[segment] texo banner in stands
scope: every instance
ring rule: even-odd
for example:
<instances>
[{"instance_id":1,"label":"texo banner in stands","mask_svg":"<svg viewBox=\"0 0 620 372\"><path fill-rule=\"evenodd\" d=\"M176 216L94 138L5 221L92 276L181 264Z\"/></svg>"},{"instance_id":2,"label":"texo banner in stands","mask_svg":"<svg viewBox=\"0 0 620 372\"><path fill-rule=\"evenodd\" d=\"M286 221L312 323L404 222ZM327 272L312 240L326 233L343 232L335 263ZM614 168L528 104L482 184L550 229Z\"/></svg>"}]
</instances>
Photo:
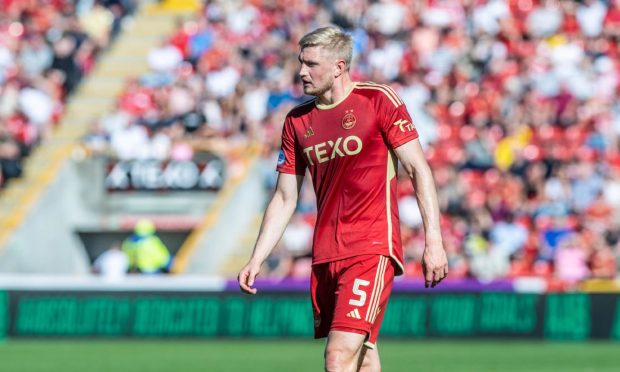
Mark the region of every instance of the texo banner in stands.
<instances>
[{"instance_id":1,"label":"texo banner in stands","mask_svg":"<svg viewBox=\"0 0 620 372\"><path fill-rule=\"evenodd\" d=\"M106 189L111 192L128 191L157 191L208 190L215 191L220 189L224 183L225 173L225 161L214 155L210 154L203 160L173 161L145 160L111 161L107 164L105 181Z\"/></svg>"},{"instance_id":2,"label":"texo banner in stands","mask_svg":"<svg viewBox=\"0 0 620 372\"><path fill-rule=\"evenodd\" d=\"M293 337L310 337L312 333L312 316L310 303L306 295L299 293L264 293L258 298L229 293L207 293L79 292L9 291L6 333L10 337ZM578 340L597 339L620 340L620 297L616 294L529 294L487 292L483 293L450 293L432 294L396 293L390 300L381 332L383 337L432 338L518 338L560 340ZM7 309L0 308L0 314L7 313Z\"/></svg>"}]
</instances>

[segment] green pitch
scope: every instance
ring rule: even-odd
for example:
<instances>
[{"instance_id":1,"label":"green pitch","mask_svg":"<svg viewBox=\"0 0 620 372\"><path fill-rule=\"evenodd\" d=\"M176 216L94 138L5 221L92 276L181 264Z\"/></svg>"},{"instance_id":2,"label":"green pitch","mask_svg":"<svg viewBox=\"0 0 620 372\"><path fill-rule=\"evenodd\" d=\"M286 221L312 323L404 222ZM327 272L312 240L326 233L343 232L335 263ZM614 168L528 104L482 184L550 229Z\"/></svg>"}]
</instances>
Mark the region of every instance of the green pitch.
<instances>
[{"instance_id":1,"label":"green pitch","mask_svg":"<svg viewBox=\"0 0 620 372\"><path fill-rule=\"evenodd\" d=\"M0 372L122 372L170 372L285 371L301 372L322 370L322 357L323 341L224 340L210 341L145 341L53 340L31 341L10 341L0 344ZM441 371L618 371L620 367L620 345L612 343L554 343L510 341L404 341L385 340L379 343L385 372Z\"/></svg>"}]
</instances>

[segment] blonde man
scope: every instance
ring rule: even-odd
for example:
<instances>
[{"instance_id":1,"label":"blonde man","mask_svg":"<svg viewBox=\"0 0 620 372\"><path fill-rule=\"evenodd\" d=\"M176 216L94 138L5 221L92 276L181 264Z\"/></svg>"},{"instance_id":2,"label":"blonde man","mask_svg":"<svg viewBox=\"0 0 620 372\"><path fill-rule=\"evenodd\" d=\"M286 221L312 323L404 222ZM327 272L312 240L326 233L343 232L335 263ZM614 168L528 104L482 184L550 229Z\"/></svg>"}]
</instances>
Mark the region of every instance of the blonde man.
<instances>
[{"instance_id":1,"label":"blonde man","mask_svg":"<svg viewBox=\"0 0 620 372\"><path fill-rule=\"evenodd\" d=\"M314 235L311 292L316 338L326 337L325 371L381 371L376 341L395 275L403 274L403 256L400 237L397 203L397 158L414 184L425 228L426 244L423 259L426 287L435 287L448 273L447 261L440 232L438 203L433 178L418 139L418 134L402 101L390 87L369 82L353 82L349 74L352 52L352 38L337 27L324 27L311 32L300 39L300 75L305 93L317 97L292 109L286 118L282 135L282 146L277 167L280 173L275 193L268 206L252 256L238 276L240 288L246 293L255 294L254 282L262 264L281 237L294 211L305 171L309 169L317 197L317 220Z\"/></svg>"}]
</instances>

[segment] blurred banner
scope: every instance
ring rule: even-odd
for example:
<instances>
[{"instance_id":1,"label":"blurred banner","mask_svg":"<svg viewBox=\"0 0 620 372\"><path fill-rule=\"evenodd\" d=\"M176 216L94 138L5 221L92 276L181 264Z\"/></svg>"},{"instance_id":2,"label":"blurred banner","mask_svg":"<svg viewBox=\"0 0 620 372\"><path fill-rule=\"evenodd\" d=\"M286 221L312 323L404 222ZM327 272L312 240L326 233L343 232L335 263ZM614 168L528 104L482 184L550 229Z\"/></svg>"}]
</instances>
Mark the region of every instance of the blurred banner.
<instances>
[{"instance_id":1,"label":"blurred banner","mask_svg":"<svg viewBox=\"0 0 620 372\"><path fill-rule=\"evenodd\" d=\"M83 290L8 290L8 301L1 301L7 295L0 293L0 315L8 313L7 336L12 337L227 337L288 337L311 336L313 316L307 293L283 289L279 291L263 290L259 297L242 296L238 291L218 291L112 290L93 291ZM546 294L499 292L444 292L418 291L414 293L395 289L387 309L381 333L383 337L432 338L510 338L560 340L580 340L597 339L620 340L620 295L614 294L558 293ZM0 336L3 329L0 321Z\"/></svg>"},{"instance_id":2,"label":"blurred banner","mask_svg":"<svg viewBox=\"0 0 620 372\"><path fill-rule=\"evenodd\" d=\"M170 161L150 160L126 160L120 161L112 160L108 162L105 180L106 189L111 192L132 191L166 191L201 190L218 191L222 186L225 179L225 162L220 158L210 153L207 159L195 160L174 160Z\"/></svg>"}]
</instances>

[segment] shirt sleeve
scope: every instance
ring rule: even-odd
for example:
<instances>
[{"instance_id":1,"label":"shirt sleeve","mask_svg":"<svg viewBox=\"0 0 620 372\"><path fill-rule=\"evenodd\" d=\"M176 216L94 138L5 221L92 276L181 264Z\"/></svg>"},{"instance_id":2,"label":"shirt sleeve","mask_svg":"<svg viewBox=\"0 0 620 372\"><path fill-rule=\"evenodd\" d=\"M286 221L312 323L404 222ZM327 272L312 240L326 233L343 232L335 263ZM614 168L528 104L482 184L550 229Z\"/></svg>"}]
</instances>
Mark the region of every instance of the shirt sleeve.
<instances>
[{"instance_id":1,"label":"shirt sleeve","mask_svg":"<svg viewBox=\"0 0 620 372\"><path fill-rule=\"evenodd\" d=\"M284 124L282 132L282 143L277 162L277 171L283 173L302 175L305 175L306 165L296 140L296 136L292 121L289 116L287 117Z\"/></svg>"},{"instance_id":2,"label":"shirt sleeve","mask_svg":"<svg viewBox=\"0 0 620 372\"><path fill-rule=\"evenodd\" d=\"M390 89L386 94L381 94L378 109L378 115L382 133L386 141L390 148L395 148L401 145L419 137L418 132L402 100Z\"/></svg>"}]
</instances>

